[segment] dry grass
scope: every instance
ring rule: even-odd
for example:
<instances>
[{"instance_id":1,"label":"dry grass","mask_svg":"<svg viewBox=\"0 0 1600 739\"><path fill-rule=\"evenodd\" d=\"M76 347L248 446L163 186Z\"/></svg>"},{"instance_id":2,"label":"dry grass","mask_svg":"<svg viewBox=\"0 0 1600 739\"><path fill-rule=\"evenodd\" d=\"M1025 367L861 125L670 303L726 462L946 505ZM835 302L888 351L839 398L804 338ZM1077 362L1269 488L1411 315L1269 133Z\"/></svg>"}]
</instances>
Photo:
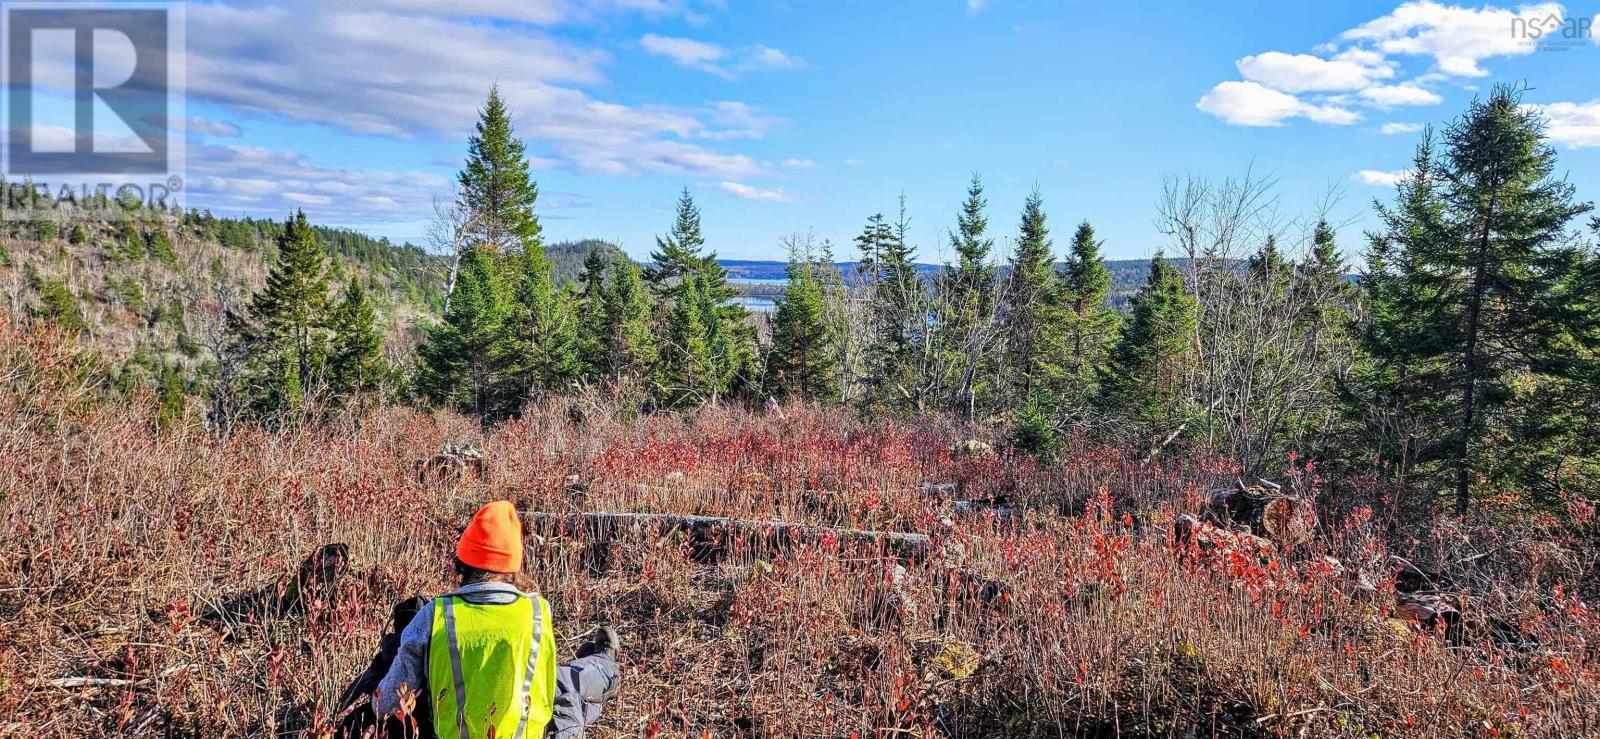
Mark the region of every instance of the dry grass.
<instances>
[{"instance_id":1,"label":"dry grass","mask_svg":"<svg viewBox=\"0 0 1600 739\"><path fill-rule=\"evenodd\" d=\"M1570 592L1589 580L1578 544L1549 526L1498 534L1442 525L1403 545L1434 565L1454 561L1461 581L1476 586L1467 629L1429 633L1390 617L1386 541L1363 510L1329 522L1312 550L1265 560L1239 547L1206 554L1173 548L1165 526L1229 471L1203 459L1144 468L1116 451L1077 441L1063 466L1047 468L1011 456L952 457L951 441L980 431L862 421L840 411L790 408L787 421L726 409L629 421L592 406L581 426L558 404L482 435L464 418L394 409L330 426L214 439L192 428L158 432L141 403L99 400L55 337L0 328L0 670L0 736L132 735L215 736L327 731L330 701L366 661L393 600L447 587L447 554L456 531L480 501L507 496L529 511L613 510L711 514L929 533L941 552L896 574L894 561L833 542L726 541L717 546L654 530L619 532L609 547L556 529L530 532L529 582L554 602L564 655L589 623L612 622L624 637L625 688L595 732L599 736L1593 736L1600 732L1600 618ZM311 594L304 612L227 627L204 616L238 595L288 580L302 557L329 541L348 544L357 569L335 589ZM409 464L457 438L478 438L493 474L451 490L414 483ZM955 482L964 497L1007 494L1026 511L1019 517L950 518L949 504L917 490L920 481ZM1327 553L1379 580L1379 595L1363 600L1321 557ZM990 602L950 582L984 576L1010 585ZM124 682L60 687L51 681L83 677Z\"/></svg>"}]
</instances>

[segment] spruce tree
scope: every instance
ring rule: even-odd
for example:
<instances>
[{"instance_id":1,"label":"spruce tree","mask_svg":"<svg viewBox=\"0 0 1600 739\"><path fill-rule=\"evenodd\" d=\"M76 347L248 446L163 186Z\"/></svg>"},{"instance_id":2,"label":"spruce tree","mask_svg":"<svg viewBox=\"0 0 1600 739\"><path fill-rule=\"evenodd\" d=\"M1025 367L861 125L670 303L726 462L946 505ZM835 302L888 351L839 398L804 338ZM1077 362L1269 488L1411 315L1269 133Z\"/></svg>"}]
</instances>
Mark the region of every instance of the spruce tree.
<instances>
[{"instance_id":1,"label":"spruce tree","mask_svg":"<svg viewBox=\"0 0 1600 739\"><path fill-rule=\"evenodd\" d=\"M1152 260L1148 279L1135 298L1130 316L1123 324L1105 365L1099 369L1099 402L1103 410L1113 416L1128 419L1148 430L1156 426L1170 425L1186 417L1188 412L1184 383L1192 353L1192 344L1197 316L1196 306L1178 270L1159 254Z\"/></svg>"},{"instance_id":2,"label":"spruce tree","mask_svg":"<svg viewBox=\"0 0 1600 739\"><path fill-rule=\"evenodd\" d=\"M511 416L519 403L504 394L513 350L506 324L511 310L512 296L501 273L500 263L491 245L470 247L463 255L454 298L441 323L429 329L418 351L419 366L415 385L418 392L433 402L477 415L486 422Z\"/></svg>"},{"instance_id":3,"label":"spruce tree","mask_svg":"<svg viewBox=\"0 0 1600 739\"><path fill-rule=\"evenodd\" d=\"M1090 398L1094 390L1097 375L1116 336L1120 318L1109 302L1111 276L1101 252L1102 242L1096 238L1092 225L1084 220L1076 228L1063 273L1060 277L1057 301L1061 308L1062 326L1058 338L1060 344L1047 353L1055 363L1052 380L1068 403L1082 403Z\"/></svg>"},{"instance_id":4,"label":"spruce tree","mask_svg":"<svg viewBox=\"0 0 1600 739\"><path fill-rule=\"evenodd\" d=\"M504 325L508 334L505 341L511 353L506 394L520 404L528 399L545 393L565 391L581 371L577 331L568 295L553 284L550 264L537 241L529 241L523 253L510 258L508 268L516 271L510 276L514 283L512 304Z\"/></svg>"},{"instance_id":5,"label":"spruce tree","mask_svg":"<svg viewBox=\"0 0 1600 739\"><path fill-rule=\"evenodd\" d=\"M1041 383L1048 363L1047 352L1057 341L1052 340L1052 334L1058 334L1063 326L1057 303L1056 271L1040 192L1036 188L1025 201L1005 293L1007 302L1002 328L1006 341L1006 368L1010 385L1021 393L1018 402L1030 398Z\"/></svg>"},{"instance_id":6,"label":"spruce tree","mask_svg":"<svg viewBox=\"0 0 1600 739\"><path fill-rule=\"evenodd\" d=\"M872 215L856 240L861 256L862 277L871 291L872 337L867 349L868 381L863 401L869 406L897 406L907 401L920 403L922 379L919 374L920 346L926 330L924 287L916 271L915 251L906 238L904 209L902 204L901 227L891 226L881 213Z\"/></svg>"},{"instance_id":7,"label":"spruce tree","mask_svg":"<svg viewBox=\"0 0 1600 739\"><path fill-rule=\"evenodd\" d=\"M939 349L953 375L943 380L949 386L951 406L971 415L978 396L985 395L994 357L990 356L992 340L994 266L990 263L993 241L987 234L986 202L980 177L974 173L967 190L967 197L957 218L957 228L951 235L951 245L957 256L956 265L947 267L942 277L942 314L938 318Z\"/></svg>"},{"instance_id":8,"label":"spruce tree","mask_svg":"<svg viewBox=\"0 0 1600 739\"><path fill-rule=\"evenodd\" d=\"M733 300L739 293L728 284L727 271L719 263L714 252L701 253L704 246L699 210L686 187L678 200L675 222L668 234L657 239L657 250L652 253L652 262L644 274L668 311L684 307L683 293L693 290L701 334L695 344L705 346L704 364L705 385L697 389L709 398L716 398L740 387L748 380L754 357L754 330L748 323L748 311ZM681 351L683 344L671 341L666 348L666 352ZM665 366L686 366L682 360L668 357Z\"/></svg>"},{"instance_id":9,"label":"spruce tree","mask_svg":"<svg viewBox=\"0 0 1600 739\"><path fill-rule=\"evenodd\" d=\"M825 315L824 286L819 273L822 267L814 262L810 255L792 251L786 270L789 281L782 296L777 300L772 319L772 338L766 375L766 390L772 396L822 400L832 398L837 394L836 358L834 351L835 337Z\"/></svg>"},{"instance_id":10,"label":"spruce tree","mask_svg":"<svg viewBox=\"0 0 1600 739\"><path fill-rule=\"evenodd\" d=\"M305 394L323 387L325 366L330 350L331 331L328 326L329 276L325 256L302 210L286 220L277 242L277 259L262 291L253 296L246 319L234 322L237 347L248 364L257 368L253 391L256 407L267 413L298 406Z\"/></svg>"},{"instance_id":11,"label":"spruce tree","mask_svg":"<svg viewBox=\"0 0 1600 739\"><path fill-rule=\"evenodd\" d=\"M667 235L657 237L657 249L651 253L651 263L644 271L644 276L656 291L664 294L674 292L687 275L700 269L705 259L701 252L705 242L701 229L700 212L686 186L681 192L677 205L675 221Z\"/></svg>"},{"instance_id":12,"label":"spruce tree","mask_svg":"<svg viewBox=\"0 0 1600 739\"><path fill-rule=\"evenodd\" d=\"M707 342L707 322L716 318L705 314L699 274L690 271L678 286L667 322L667 339L662 363L663 375L660 383L666 394L664 399L669 406L708 402L714 393L714 371L710 347Z\"/></svg>"},{"instance_id":13,"label":"spruce tree","mask_svg":"<svg viewBox=\"0 0 1600 739\"><path fill-rule=\"evenodd\" d=\"M469 216L466 241L470 244L489 244L504 253L516 253L540 238L540 226L532 211L539 193L531 176L523 142L514 135L511 116L496 86L490 88L486 102L480 113L475 132L469 139L467 161L458 175L459 195L464 210Z\"/></svg>"},{"instance_id":14,"label":"spruce tree","mask_svg":"<svg viewBox=\"0 0 1600 739\"><path fill-rule=\"evenodd\" d=\"M618 387L642 383L651 373L660 352L657 335L651 320L652 305L650 293L643 281L640 269L624 256L618 255L609 267L610 278L603 293L602 313L605 330L603 361L603 370Z\"/></svg>"},{"instance_id":15,"label":"spruce tree","mask_svg":"<svg viewBox=\"0 0 1600 739\"><path fill-rule=\"evenodd\" d=\"M605 312L605 297L607 260L600 249L591 249L585 257L583 269L578 279L580 290L576 300L578 353L581 364L581 374L585 379L602 377L608 372L606 359L609 329Z\"/></svg>"},{"instance_id":16,"label":"spruce tree","mask_svg":"<svg viewBox=\"0 0 1600 739\"><path fill-rule=\"evenodd\" d=\"M1572 332L1580 298L1563 288L1579 257L1567 242L1567 227L1591 206L1575 201L1573 185L1553 177L1556 152L1544 141L1543 123L1536 112L1523 108L1516 90L1498 85L1487 100L1478 100L1444 133L1445 154L1438 172L1438 200L1445 216L1439 238L1411 239L1403 221L1384 236L1401 245L1398 285L1388 293L1385 311L1399 318L1406 348L1374 346L1380 357L1396 351L1416 365L1411 380L1420 390L1420 404L1446 411L1448 431L1435 447L1451 474L1456 510L1466 512L1477 480L1489 470L1496 440L1504 435L1505 410L1517 396L1519 384L1566 377L1573 365Z\"/></svg>"},{"instance_id":17,"label":"spruce tree","mask_svg":"<svg viewBox=\"0 0 1600 739\"><path fill-rule=\"evenodd\" d=\"M330 320L333 344L328 369L328 381L331 395L341 403L380 389L389 371L382 353L382 335L378 329L376 311L360 282L352 277L345 287L343 298L334 309Z\"/></svg>"}]
</instances>

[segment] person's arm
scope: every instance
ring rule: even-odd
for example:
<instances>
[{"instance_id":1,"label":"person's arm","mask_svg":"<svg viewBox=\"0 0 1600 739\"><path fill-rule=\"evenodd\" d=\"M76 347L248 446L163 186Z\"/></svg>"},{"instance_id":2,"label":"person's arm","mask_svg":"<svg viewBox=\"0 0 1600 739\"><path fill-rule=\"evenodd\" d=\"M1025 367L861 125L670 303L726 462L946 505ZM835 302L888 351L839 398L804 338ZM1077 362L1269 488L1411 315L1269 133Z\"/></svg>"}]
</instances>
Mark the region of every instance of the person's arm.
<instances>
[{"instance_id":1,"label":"person's arm","mask_svg":"<svg viewBox=\"0 0 1600 739\"><path fill-rule=\"evenodd\" d=\"M433 618L433 603L421 607L402 632L399 649L389 670L379 684L376 708L379 717L396 714L401 708L401 689L415 695L426 690L426 665Z\"/></svg>"}]
</instances>

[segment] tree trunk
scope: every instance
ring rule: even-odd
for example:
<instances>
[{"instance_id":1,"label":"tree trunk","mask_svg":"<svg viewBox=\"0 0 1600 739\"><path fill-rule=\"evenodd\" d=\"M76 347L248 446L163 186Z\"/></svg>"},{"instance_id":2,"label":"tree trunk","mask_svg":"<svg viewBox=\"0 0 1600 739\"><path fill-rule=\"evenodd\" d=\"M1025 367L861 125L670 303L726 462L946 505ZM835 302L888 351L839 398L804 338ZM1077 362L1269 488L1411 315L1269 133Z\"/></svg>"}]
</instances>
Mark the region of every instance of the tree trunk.
<instances>
[{"instance_id":1,"label":"tree trunk","mask_svg":"<svg viewBox=\"0 0 1600 739\"><path fill-rule=\"evenodd\" d=\"M1456 513L1464 516L1469 508L1471 475L1470 452L1470 436L1476 413L1476 386L1480 370L1478 353L1479 327L1484 293L1486 289L1484 270L1488 254L1493 208L1492 202L1490 213L1485 218L1475 262L1471 298L1469 302L1465 328L1464 368L1457 437L1455 441L1456 491Z\"/></svg>"}]
</instances>

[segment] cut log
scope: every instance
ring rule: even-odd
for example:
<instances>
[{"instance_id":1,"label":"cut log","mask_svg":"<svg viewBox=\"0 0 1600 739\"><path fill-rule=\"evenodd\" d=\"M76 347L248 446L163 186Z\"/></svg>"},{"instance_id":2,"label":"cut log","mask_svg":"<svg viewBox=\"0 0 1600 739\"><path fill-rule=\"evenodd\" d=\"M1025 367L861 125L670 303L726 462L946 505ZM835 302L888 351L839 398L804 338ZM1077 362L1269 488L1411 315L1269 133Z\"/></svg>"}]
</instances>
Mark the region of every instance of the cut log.
<instances>
[{"instance_id":1,"label":"cut log","mask_svg":"<svg viewBox=\"0 0 1600 739\"><path fill-rule=\"evenodd\" d=\"M1245 527L1253 534L1264 537L1281 547L1293 547L1309 542L1314 536L1318 521L1312 501L1282 492L1279 486L1263 481L1247 487L1241 480L1236 488L1216 490L1211 493L1207 514L1207 518L1224 527Z\"/></svg>"},{"instance_id":2,"label":"cut log","mask_svg":"<svg viewBox=\"0 0 1600 739\"><path fill-rule=\"evenodd\" d=\"M597 539L607 539L619 530L644 527L681 530L699 540L708 540L719 534L730 534L754 538L775 546L782 546L796 539L811 541L832 537L842 543L880 546L896 556L913 560L927 557L931 548L929 537L922 534L864 530L804 525L781 521L738 519L692 515L677 515L623 512L594 512L575 514L534 512L525 514L527 520L545 530L561 527L571 530L581 529Z\"/></svg>"}]
</instances>

